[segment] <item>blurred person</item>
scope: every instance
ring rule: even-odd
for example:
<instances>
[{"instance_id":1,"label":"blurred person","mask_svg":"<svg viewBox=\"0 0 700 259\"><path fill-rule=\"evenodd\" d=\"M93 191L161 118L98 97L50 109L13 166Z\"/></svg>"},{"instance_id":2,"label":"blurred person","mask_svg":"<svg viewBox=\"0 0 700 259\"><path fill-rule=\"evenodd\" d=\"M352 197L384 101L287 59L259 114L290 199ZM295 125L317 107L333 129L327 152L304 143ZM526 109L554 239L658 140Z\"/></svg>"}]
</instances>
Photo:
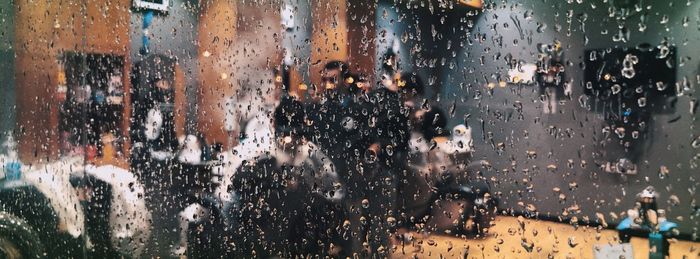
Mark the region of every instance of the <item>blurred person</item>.
<instances>
[{"instance_id":1,"label":"blurred person","mask_svg":"<svg viewBox=\"0 0 700 259\"><path fill-rule=\"evenodd\" d=\"M277 107L286 107L283 109L303 109L303 105L291 95L282 93L283 85L281 70L274 69L271 78L261 80L263 84L255 94L249 93L240 104L236 104L231 112L235 115L230 123L236 125L236 129L241 137L236 146L225 152L221 152L219 159L223 162L216 170L215 181L219 182L214 194L220 201L224 207L229 207L234 201L231 191L231 179L243 162L253 160L264 153L272 149L274 144L274 133L273 114Z\"/></svg>"},{"instance_id":2,"label":"blurred person","mask_svg":"<svg viewBox=\"0 0 700 259\"><path fill-rule=\"evenodd\" d=\"M326 87L323 97L319 103L313 103L308 106L311 133L313 141L325 152L329 154L334 163L346 179L351 176L351 172L355 172L360 155L367 146L365 142L369 133L367 126L371 109L368 99L368 83L365 77L360 77L349 72L345 63L338 61L332 61L325 65L322 75L323 83ZM358 85L365 87L361 90Z\"/></svg>"},{"instance_id":3,"label":"blurred person","mask_svg":"<svg viewBox=\"0 0 700 259\"><path fill-rule=\"evenodd\" d=\"M350 74L346 78L349 90L349 97L345 99L338 114L334 115L339 119L339 135L341 136L336 147L341 157L339 167L343 166L340 171L347 172L343 177L349 177L360 170L358 167L360 160L363 156L365 150L369 144L370 134L369 120L373 111L373 107L369 101L370 84L365 76L361 74L360 75Z\"/></svg>"},{"instance_id":4,"label":"blurred person","mask_svg":"<svg viewBox=\"0 0 700 259\"><path fill-rule=\"evenodd\" d=\"M144 184L147 195L164 184L164 176L168 175L178 144L175 134L174 121L174 91L171 81L165 78L155 77L149 87L140 92L134 107L134 115L136 124L133 128L137 129L136 134L133 139L134 143L132 154L131 163L140 179Z\"/></svg>"},{"instance_id":5,"label":"blurred person","mask_svg":"<svg viewBox=\"0 0 700 259\"><path fill-rule=\"evenodd\" d=\"M417 74L405 72L400 74L397 84L404 107L409 110L410 132L409 149L407 153L409 169L403 174L399 174L399 184L397 188L399 195L397 214L402 216L399 221L410 227L416 224L424 224L432 212L432 207L438 199L442 199L449 195L458 194L470 204L475 204L478 196L489 191L476 179L469 179L467 168L470 162L472 148L471 129L464 125L457 125L451 130L447 128L448 122L448 114L438 106L430 102L425 96L424 86L421 79ZM463 210L471 216L476 218L475 222L482 222L476 210L470 207ZM474 192L474 185L483 190L479 192ZM465 223L470 219L464 218Z\"/></svg>"},{"instance_id":6,"label":"blurred person","mask_svg":"<svg viewBox=\"0 0 700 259\"><path fill-rule=\"evenodd\" d=\"M403 226L412 229L424 230L428 226L430 231L443 230L459 234L466 234L473 236L485 234L493 212L497 205L497 200L491 197L488 183L474 174L478 171L480 163L471 163L471 129L463 125L457 125L451 131L447 129L448 122L446 113L435 106L425 105L415 110L412 115L412 127L409 156L409 167L403 180L399 182L399 214L403 216ZM434 213L434 208L439 200L441 204L458 202L460 210L451 210L455 218L446 218L441 216L444 212ZM451 207L447 205L443 210Z\"/></svg>"},{"instance_id":7,"label":"blurred person","mask_svg":"<svg viewBox=\"0 0 700 259\"><path fill-rule=\"evenodd\" d=\"M353 122L357 122L357 128L360 134L352 154L361 156L355 164L355 170L349 172L348 191L348 199L353 229L360 238L360 242L353 243L353 250L359 252L361 256L387 256L389 251L389 239L394 233L400 217L397 213L397 194L398 182L405 173L406 153L408 149L409 130L408 111L403 102L401 89L405 84L399 81L396 61L394 53L390 53L386 56L380 86L367 92L369 87L358 93L354 107L350 109Z\"/></svg>"},{"instance_id":8,"label":"blurred person","mask_svg":"<svg viewBox=\"0 0 700 259\"><path fill-rule=\"evenodd\" d=\"M362 95L362 94L370 92L372 89L372 85L369 78L366 74L361 73L359 74L350 74L348 78L346 78L346 84L348 82L351 95L355 98Z\"/></svg>"},{"instance_id":9,"label":"blurred person","mask_svg":"<svg viewBox=\"0 0 700 259\"><path fill-rule=\"evenodd\" d=\"M235 175L233 182L235 189L240 193L241 205L241 217L240 240L247 240L240 244L241 253L262 256L276 256L287 257L316 254L337 255L349 251L342 243L348 242L350 238L342 239L341 226L345 218L342 201L346 191L330 159L313 143L309 139L304 119L304 109L291 109L282 105L275 110L275 139L272 149L248 163L244 163Z\"/></svg>"},{"instance_id":10,"label":"blurred person","mask_svg":"<svg viewBox=\"0 0 700 259\"><path fill-rule=\"evenodd\" d=\"M69 85L67 92L67 96L68 100L63 102L60 107L59 112L62 119L59 122L59 128L62 132L62 150L64 154L80 154L84 152L84 145L89 144L86 138L89 134L89 123L86 122L86 114L88 114L90 104L91 88L89 85L80 86L78 85Z\"/></svg>"},{"instance_id":11,"label":"blurred person","mask_svg":"<svg viewBox=\"0 0 700 259\"><path fill-rule=\"evenodd\" d=\"M409 86L418 85L417 76L406 77L402 78L402 74L397 69L397 65L394 63L395 55L388 53L386 59L380 87L372 90L369 101L373 105L373 110L370 127L374 129L374 140L369 149L386 155L383 159L383 163L390 167L395 164L396 159L404 155L408 147L409 128L409 110L406 106L407 101L414 95L420 92L422 95L422 88L413 88ZM417 84L408 84L415 82Z\"/></svg>"},{"instance_id":12,"label":"blurred person","mask_svg":"<svg viewBox=\"0 0 700 259\"><path fill-rule=\"evenodd\" d=\"M435 199L435 195L445 191L444 185L453 180L454 162L449 156L454 150L450 143L450 131L446 129L447 125L447 118L445 113L437 107L419 108L412 113L412 125L409 158L409 166L411 170L408 170L404 183L399 189L400 193L400 206L409 218L404 219L409 225L422 222L424 209L431 206Z\"/></svg>"},{"instance_id":13,"label":"blurred person","mask_svg":"<svg viewBox=\"0 0 700 259\"><path fill-rule=\"evenodd\" d=\"M212 148L208 146L203 136L200 134L196 135L188 135L180 139L180 145L173 170L173 193L178 202L174 205L182 209L178 212L179 226L179 244L171 250L171 254L175 256L181 256L187 254L188 247L189 225L207 219L214 214L220 208L212 195L211 167L210 163L215 158ZM212 219L213 220L219 220L222 218Z\"/></svg>"},{"instance_id":14,"label":"blurred person","mask_svg":"<svg viewBox=\"0 0 700 259\"><path fill-rule=\"evenodd\" d=\"M341 135L341 115L350 97L348 87L345 80L349 75L348 66L344 62L338 61L331 61L326 64L321 72L321 76L320 89L322 89L321 97L317 102L309 104L307 109L310 117L314 122L312 126L313 141L319 145L324 150L332 154L335 149L338 145L342 145L345 141Z\"/></svg>"}]
</instances>

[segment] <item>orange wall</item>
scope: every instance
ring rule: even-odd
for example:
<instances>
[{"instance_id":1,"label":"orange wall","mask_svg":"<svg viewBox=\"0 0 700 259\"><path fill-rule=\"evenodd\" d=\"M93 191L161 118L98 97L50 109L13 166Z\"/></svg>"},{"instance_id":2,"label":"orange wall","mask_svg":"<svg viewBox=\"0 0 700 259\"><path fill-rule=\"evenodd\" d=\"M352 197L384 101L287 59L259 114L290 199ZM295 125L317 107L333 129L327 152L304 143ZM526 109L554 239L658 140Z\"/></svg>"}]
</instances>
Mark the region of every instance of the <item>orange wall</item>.
<instances>
[{"instance_id":1,"label":"orange wall","mask_svg":"<svg viewBox=\"0 0 700 259\"><path fill-rule=\"evenodd\" d=\"M311 55L310 78L312 84L319 84L321 76L320 72L326 63L334 60L347 61L348 53L347 12L346 7L347 3L346 0L318 0L311 3L312 22Z\"/></svg>"},{"instance_id":2,"label":"orange wall","mask_svg":"<svg viewBox=\"0 0 700 259\"><path fill-rule=\"evenodd\" d=\"M26 162L55 158L58 154L58 103L53 98L55 91L58 66L56 61L59 53L64 51L99 52L120 54L126 58L125 74L128 78L129 57L128 52L129 41L128 32L130 0L115 0L106 5L103 1L87 0L85 6L81 4L39 1L34 2L17 1L15 5L16 23L15 47L16 53L16 69L17 119L20 158ZM129 90L128 80L125 80L125 90Z\"/></svg>"},{"instance_id":3,"label":"orange wall","mask_svg":"<svg viewBox=\"0 0 700 259\"><path fill-rule=\"evenodd\" d=\"M374 70L376 46L376 28L375 21L376 3L373 1L357 0L349 0L347 11L348 13L348 42L349 46L348 55L348 63L351 70L356 73L363 73L369 77L369 83L373 81L375 71Z\"/></svg>"},{"instance_id":4,"label":"orange wall","mask_svg":"<svg viewBox=\"0 0 700 259\"><path fill-rule=\"evenodd\" d=\"M230 66L232 56L227 56L227 50L236 39L237 29L238 9L235 2L225 1L206 2L201 8L198 38L200 44L198 54L200 72L199 77L199 95L197 108L199 131L204 133L208 142L218 141L226 144L227 135L223 128L224 114L222 113L224 104L220 97L231 95L235 89L228 79L231 75L232 70Z\"/></svg>"}]
</instances>

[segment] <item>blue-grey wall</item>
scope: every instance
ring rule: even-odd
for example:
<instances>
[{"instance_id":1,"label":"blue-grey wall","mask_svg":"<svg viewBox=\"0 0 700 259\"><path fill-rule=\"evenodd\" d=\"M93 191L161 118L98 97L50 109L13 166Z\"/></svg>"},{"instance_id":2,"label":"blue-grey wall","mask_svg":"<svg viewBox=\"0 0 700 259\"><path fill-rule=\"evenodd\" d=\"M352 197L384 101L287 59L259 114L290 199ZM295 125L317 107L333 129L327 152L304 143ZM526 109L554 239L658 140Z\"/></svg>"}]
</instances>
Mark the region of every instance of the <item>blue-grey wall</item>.
<instances>
[{"instance_id":1,"label":"blue-grey wall","mask_svg":"<svg viewBox=\"0 0 700 259\"><path fill-rule=\"evenodd\" d=\"M2 1L0 4L0 133L2 133L13 130L15 125L15 74L15 53L14 49L15 29L15 7L12 1ZM4 133L0 138L0 144L4 139Z\"/></svg>"},{"instance_id":2,"label":"blue-grey wall","mask_svg":"<svg viewBox=\"0 0 700 259\"><path fill-rule=\"evenodd\" d=\"M397 10L391 0L377 10L378 36L384 28L391 37L400 37L406 31L410 39L401 45L404 70L417 70L429 86L429 93L440 93L434 100L447 111L453 103L456 107L449 126L464 122L465 115L470 115L469 123L473 128L476 149L475 158L489 160L494 167L486 176L495 180L495 190L502 192L503 207L524 210L518 203L535 205L540 213L558 216L568 208L578 204L582 214L595 219L595 212L602 212L611 223L609 212L620 213L633 206L636 193L648 185L653 185L660 193L659 207L666 209L670 217L680 223L684 233L698 233L700 219L691 216L699 202L697 197L699 161L693 158L700 152L689 145L700 133L697 114L689 113L689 102L697 97L697 91L700 48L697 43L700 38L699 3L685 0L665 1L645 1L647 26L643 33L638 30L640 15L633 16L625 23L631 31L628 42L612 41L619 23L608 15L608 4L601 1L585 1L581 5L575 1L526 0L490 3L479 16L469 16L464 8L462 13L450 11L443 15L438 6L421 5L421 1L408 1L419 8L408 10L405 3ZM599 155L604 150L597 143L601 140L604 121L601 114L580 106L578 100L583 94L583 56L586 49L635 46L642 43L659 44L665 39L678 48L677 82L687 78L691 88L677 99L675 113L653 115L648 139L642 143L639 174L625 178L603 172L595 163L603 160ZM488 82L505 81L508 69L504 57L509 54L517 60L533 64L537 58L537 43L551 44L555 40L561 41L565 57L569 64L566 68L566 78L573 81L571 99L562 98L556 114L544 114L538 86L510 85L504 88L497 87L490 95L485 86ZM446 15L449 22L436 27L437 35L444 35L442 40L434 40L431 25L443 23L439 20ZM666 166L671 170L670 177L661 179L658 173L660 166ZM493 133L493 143L504 143L505 149L500 151L492 146L492 141L485 136ZM516 101L522 103L523 117L519 119L514 107ZM560 203L558 194L552 191L557 186L568 197ZM673 194L681 201L676 207L667 201ZM538 153L537 159L527 159L527 150ZM416 54L405 53L417 45L423 49ZM426 65L424 61L436 57L445 59ZM555 165L558 169L552 172L546 171L547 165ZM386 48L380 36L378 52ZM580 21L585 15L586 19L583 32ZM461 27L468 27L471 22L474 27L462 32ZM571 23L567 22L567 12L571 12ZM573 160L573 168L568 168L569 160ZM579 187L569 190L569 183ZM669 20L665 23L660 22L664 16ZM685 19L689 20L687 27L682 24ZM430 75L438 76L436 80L430 80ZM679 116L680 120L668 122Z\"/></svg>"},{"instance_id":3,"label":"blue-grey wall","mask_svg":"<svg viewBox=\"0 0 700 259\"><path fill-rule=\"evenodd\" d=\"M605 123L600 113L589 111L578 104L578 98L583 95L583 69L579 66L584 60L584 50L589 49L636 46L642 43L660 44L664 38L677 47L679 60L699 56L700 46L692 43L700 40L698 28L698 3L685 6L686 1L645 1L649 6L646 32L638 32L639 15L631 18L627 23L631 30L629 42L615 42L612 37L617 31L617 22L608 17L606 3L597 3L594 9L591 4L567 4L562 1L520 1L521 5L509 4L486 12L476 23L473 34L484 34L486 41L464 49L458 56L459 68L443 75L445 87L441 98L448 103L455 99L458 105L457 114L472 114L472 125L476 126L479 119L486 121L484 132L494 132L494 141L506 143L506 150L499 154L484 137L479 126L475 127L475 138L479 157L491 160L497 169L511 168L511 159L517 161L516 169L506 173L491 173L500 181L499 190L503 191L507 206L518 208L518 201L535 204L542 212L557 215L574 204L579 205L583 214L593 217L595 212L612 212L619 213L633 206L636 193L648 185L654 185L661 195L659 205L667 210L672 219L678 217L685 233L697 233L700 219L690 217L697 203L697 174L699 161L692 159L699 151L690 147L691 140L700 134L697 116L689 113L689 104L696 90L699 61L691 59L677 67L677 81L687 77L692 83L692 89L678 98L675 113L653 115L649 138L643 142L639 174L626 179L602 172L594 163L601 161L601 146L595 143L602 138L601 129ZM537 43L550 43L556 39L562 42L565 55L570 65L566 67L566 77L573 82L572 100L564 99L557 114L544 114L537 87L530 86L497 88L492 96L485 94L480 101L472 99L473 93L458 90L459 83L473 83L473 88L485 92L486 77L489 82L495 82L494 75L504 78L507 68L504 61L492 59L499 51L502 56L510 53L515 59L535 63L537 53L535 47ZM499 121L495 112L512 113L514 100L523 102L524 120ZM526 40L522 41L510 15L517 17L525 34ZM658 172L661 165L671 169L671 176L660 180ZM566 201L558 203L558 196L551 190L560 187L568 197ZM537 151L539 159L527 160L526 150ZM680 204L674 206L667 202L671 194L680 198ZM496 46L491 39L502 35L503 48ZM552 173L542 170L552 163L560 169ZM475 71L463 79L453 75L463 74L465 69ZM588 15L583 30L579 21L581 15ZM568 191L568 183L577 183L579 189ZM565 19L570 9L573 13L570 26ZM547 131L554 126L559 133L551 136ZM682 24L685 16L692 21L686 28ZM538 22L548 25L538 33ZM570 137L561 136L567 129L574 134ZM525 12L532 12L532 19L524 19ZM569 158L574 161L574 168L567 168ZM670 19L665 25L660 22L665 15ZM581 161L587 161L588 167L581 168ZM527 41L527 37L532 32L532 44ZM482 55L485 61L482 66L478 60ZM679 121L668 122L680 115ZM519 40L517 47L512 44L515 39ZM530 173L523 173L523 169L530 169ZM491 53L483 52L490 47Z\"/></svg>"}]
</instances>

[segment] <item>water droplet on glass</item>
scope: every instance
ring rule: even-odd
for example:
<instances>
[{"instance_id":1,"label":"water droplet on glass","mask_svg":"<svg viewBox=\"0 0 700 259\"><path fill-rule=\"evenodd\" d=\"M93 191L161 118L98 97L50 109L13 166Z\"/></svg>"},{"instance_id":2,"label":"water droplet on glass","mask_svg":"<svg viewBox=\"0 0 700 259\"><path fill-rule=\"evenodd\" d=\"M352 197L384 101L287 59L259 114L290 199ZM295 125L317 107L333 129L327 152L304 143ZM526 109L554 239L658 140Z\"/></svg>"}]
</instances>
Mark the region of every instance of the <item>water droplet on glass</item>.
<instances>
[{"instance_id":1,"label":"water droplet on glass","mask_svg":"<svg viewBox=\"0 0 700 259\"><path fill-rule=\"evenodd\" d=\"M634 68L623 68L621 72L624 77L629 79L633 78L636 74L636 70L635 72Z\"/></svg>"},{"instance_id":2,"label":"water droplet on glass","mask_svg":"<svg viewBox=\"0 0 700 259\"><path fill-rule=\"evenodd\" d=\"M395 227L396 225L396 218L392 217L388 217L387 220L388 225L391 227Z\"/></svg>"},{"instance_id":3,"label":"water droplet on glass","mask_svg":"<svg viewBox=\"0 0 700 259\"><path fill-rule=\"evenodd\" d=\"M698 136L691 142L691 146L696 149L700 148L700 135Z\"/></svg>"},{"instance_id":4,"label":"water droplet on glass","mask_svg":"<svg viewBox=\"0 0 700 259\"><path fill-rule=\"evenodd\" d=\"M659 91L664 91L667 87L668 85L661 81L657 81L659 82L656 82L656 89Z\"/></svg>"},{"instance_id":5,"label":"water droplet on glass","mask_svg":"<svg viewBox=\"0 0 700 259\"><path fill-rule=\"evenodd\" d=\"M367 199L363 199L361 202L362 207L365 209L369 208L369 200Z\"/></svg>"},{"instance_id":6,"label":"water droplet on glass","mask_svg":"<svg viewBox=\"0 0 700 259\"><path fill-rule=\"evenodd\" d=\"M386 151L387 155L392 156L394 154L394 150L393 145L389 145L386 147Z\"/></svg>"},{"instance_id":7,"label":"water droplet on glass","mask_svg":"<svg viewBox=\"0 0 700 259\"><path fill-rule=\"evenodd\" d=\"M521 245L528 253L533 251L534 245L534 243L530 241L529 242L526 238L522 238Z\"/></svg>"},{"instance_id":8,"label":"water droplet on glass","mask_svg":"<svg viewBox=\"0 0 700 259\"><path fill-rule=\"evenodd\" d=\"M661 165L659 169L659 177L660 179L664 179L669 175L670 171L665 165Z\"/></svg>"},{"instance_id":9,"label":"water droplet on glass","mask_svg":"<svg viewBox=\"0 0 700 259\"><path fill-rule=\"evenodd\" d=\"M611 87L612 93L613 94L618 94L621 90L621 86L619 84L615 84Z\"/></svg>"},{"instance_id":10,"label":"water droplet on glass","mask_svg":"<svg viewBox=\"0 0 700 259\"><path fill-rule=\"evenodd\" d=\"M639 135L639 131L636 130L632 132L632 138L634 139L638 139Z\"/></svg>"},{"instance_id":11,"label":"water droplet on glass","mask_svg":"<svg viewBox=\"0 0 700 259\"><path fill-rule=\"evenodd\" d=\"M542 23L538 22L537 25L537 29L536 29L538 33L543 33L547 27L546 23Z\"/></svg>"},{"instance_id":12,"label":"water droplet on glass","mask_svg":"<svg viewBox=\"0 0 700 259\"><path fill-rule=\"evenodd\" d=\"M623 127L617 127L615 130L615 132L620 139L624 138L625 134L625 128Z\"/></svg>"},{"instance_id":13,"label":"water droplet on glass","mask_svg":"<svg viewBox=\"0 0 700 259\"><path fill-rule=\"evenodd\" d=\"M537 158L537 154L536 151L527 151L526 154L527 154L527 158L529 159L533 159Z\"/></svg>"},{"instance_id":14,"label":"water droplet on glass","mask_svg":"<svg viewBox=\"0 0 700 259\"><path fill-rule=\"evenodd\" d=\"M637 101L639 107L645 107L647 103L647 99L644 97L640 97Z\"/></svg>"},{"instance_id":15,"label":"water droplet on glass","mask_svg":"<svg viewBox=\"0 0 700 259\"><path fill-rule=\"evenodd\" d=\"M664 45L660 45L659 47L658 45L659 51L659 52L657 56L658 59L665 59L670 53L670 49L668 46Z\"/></svg>"}]
</instances>

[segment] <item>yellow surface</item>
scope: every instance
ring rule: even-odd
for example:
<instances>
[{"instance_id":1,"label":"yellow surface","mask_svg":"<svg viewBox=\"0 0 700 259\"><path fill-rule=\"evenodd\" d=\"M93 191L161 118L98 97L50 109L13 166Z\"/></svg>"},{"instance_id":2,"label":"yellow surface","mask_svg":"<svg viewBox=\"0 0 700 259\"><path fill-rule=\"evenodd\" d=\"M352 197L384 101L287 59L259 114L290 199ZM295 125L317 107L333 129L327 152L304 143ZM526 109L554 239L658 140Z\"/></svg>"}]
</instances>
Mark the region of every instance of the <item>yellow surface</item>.
<instances>
[{"instance_id":1,"label":"yellow surface","mask_svg":"<svg viewBox=\"0 0 700 259\"><path fill-rule=\"evenodd\" d=\"M617 232L613 230L598 230L590 227L581 227L575 228L571 225L545 221L529 220L523 220L521 224L515 217L500 217L495 220L489 236L481 239L470 239L453 237L441 235L430 235L419 233L411 233L405 234L413 237L413 241L405 242L402 246L401 241L393 240L395 249L392 254L392 258L456 258L548 258L551 254L552 258L593 258L593 245L598 244L617 243ZM700 243L685 241L671 240L670 258L684 258L693 259L700 258ZM648 240L641 238L633 238L631 242L634 250L634 258L648 258ZM527 252L522 243L523 236L526 242L535 245L531 252ZM570 241L573 245L569 245Z\"/></svg>"}]
</instances>

